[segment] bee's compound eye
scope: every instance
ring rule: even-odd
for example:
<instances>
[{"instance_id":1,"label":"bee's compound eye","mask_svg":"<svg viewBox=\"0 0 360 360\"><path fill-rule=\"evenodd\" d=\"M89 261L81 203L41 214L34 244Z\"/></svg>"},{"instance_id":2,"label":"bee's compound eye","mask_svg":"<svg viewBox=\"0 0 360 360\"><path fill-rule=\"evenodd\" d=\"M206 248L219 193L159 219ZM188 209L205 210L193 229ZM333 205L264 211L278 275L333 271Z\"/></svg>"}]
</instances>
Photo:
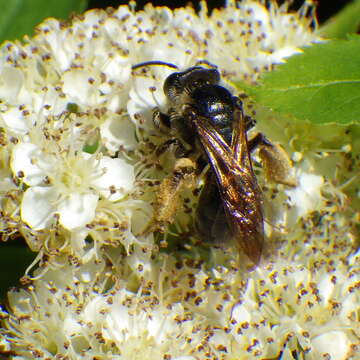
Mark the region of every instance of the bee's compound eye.
<instances>
[{"instance_id":1,"label":"bee's compound eye","mask_svg":"<svg viewBox=\"0 0 360 360\"><path fill-rule=\"evenodd\" d=\"M218 84L220 80L220 74L218 70L216 69L208 69L207 71L207 75L209 79L209 83L214 84Z\"/></svg>"},{"instance_id":2,"label":"bee's compound eye","mask_svg":"<svg viewBox=\"0 0 360 360\"><path fill-rule=\"evenodd\" d=\"M163 86L163 90L166 96L170 97L171 99L174 95L176 91L176 89L178 89L180 85L179 80L181 76L182 73L180 73L176 72L178 73L173 73L168 76L165 81Z\"/></svg>"},{"instance_id":3,"label":"bee's compound eye","mask_svg":"<svg viewBox=\"0 0 360 360\"><path fill-rule=\"evenodd\" d=\"M197 87L201 84L207 84L216 85L219 83L220 79L220 73L215 69L209 69L197 66L198 67L193 67L182 73L181 80L184 84L191 85L189 86L195 87L194 85L195 83Z\"/></svg>"},{"instance_id":4,"label":"bee's compound eye","mask_svg":"<svg viewBox=\"0 0 360 360\"><path fill-rule=\"evenodd\" d=\"M216 69L209 69L198 66L194 66L182 72L175 72L168 76L164 83L163 89L165 94L171 101L175 101L175 98L184 92L185 88L187 91L196 89L204 85L217 85L220 80L220 72Z\"/></svg>"}]
</instances>

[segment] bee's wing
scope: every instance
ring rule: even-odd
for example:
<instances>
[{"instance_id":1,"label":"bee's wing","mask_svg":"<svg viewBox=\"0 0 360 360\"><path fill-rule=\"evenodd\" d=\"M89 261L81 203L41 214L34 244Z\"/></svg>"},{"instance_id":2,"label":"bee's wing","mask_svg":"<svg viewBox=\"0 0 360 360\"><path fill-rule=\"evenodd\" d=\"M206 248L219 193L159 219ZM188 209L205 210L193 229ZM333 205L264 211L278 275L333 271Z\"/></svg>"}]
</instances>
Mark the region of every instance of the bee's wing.
<instances>
[{"instance_id":1,"label":"bee's wing","mask_svg":"<svg viewBox=\"0 0 360 360\"><path fill-rule=\"evenodd\" d=\"M227 219L233 236L240 245L246 254L255 264L259 263L262 251L264 239L263 218L263 212L262 208L263 204L262 194L253 171L250 157L248 149L247 138L244 120L241 110L235 111L234 131L231 148L225 141L212 125L208 122L206 118L197 116L193 114L192 119L201 141L209 159L217 180Z\"/></svg>"}]
</instances>

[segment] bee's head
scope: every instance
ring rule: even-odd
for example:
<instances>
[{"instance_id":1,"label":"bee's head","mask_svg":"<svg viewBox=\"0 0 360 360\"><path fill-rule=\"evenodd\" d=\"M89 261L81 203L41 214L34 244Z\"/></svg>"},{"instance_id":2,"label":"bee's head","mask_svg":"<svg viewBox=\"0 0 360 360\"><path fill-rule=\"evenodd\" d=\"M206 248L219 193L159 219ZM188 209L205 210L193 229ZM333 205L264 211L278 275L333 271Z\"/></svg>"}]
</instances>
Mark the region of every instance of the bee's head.
<instances>
[{"instance_id":1,"label":"bee's head","mask_svg":"<svg viewBox=\"0 0 360 360\"><path fill-rule=\"evenodd\" d=\"M220 74L216 68L209 69L198 66L190 68L183 72L175 72L168 76L164 83L163 89L165 94L169 99L171 101L175 101L178 96L184 93L192 93L192 91L204 85L215 85L219 83L220 79Z\"/></svg>"},{"instance_id":2,"label":"bee's head","mask_svg":"<svg viewBox=\"0 0 360 360\"><path fill-rule=\"evenodd\" d=\"M197 65L187 69L187 70L180 72L174 72L166 78L163 88L165 94L170 102L176 103L177 100L183 95L191 95L194 90L198 89L204 85L217 85L220 80L220 73L214 66L214 65L205 60L201 60L196 64L205 64L212 67L207 68ZM177 65L161 61L154 60L136 64L132 66L132 71L142 67L155 65L164 66L176 69L178 69Z\"/></svg>"}]
</instances>

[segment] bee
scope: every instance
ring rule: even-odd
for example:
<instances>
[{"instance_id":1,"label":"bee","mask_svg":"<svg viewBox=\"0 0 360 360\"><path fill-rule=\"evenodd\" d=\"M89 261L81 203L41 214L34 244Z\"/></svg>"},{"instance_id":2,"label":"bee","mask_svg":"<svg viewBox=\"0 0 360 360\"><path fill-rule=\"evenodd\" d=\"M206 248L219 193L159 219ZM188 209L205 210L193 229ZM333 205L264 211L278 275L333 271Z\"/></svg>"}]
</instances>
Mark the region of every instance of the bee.
<instances>
[{"instance_id":1,"label":"bee","mask_svg":"<svg viewBox=\"0 0 360 360\"><path fill-rule=\"evenodd\" d=\"M249 141L247 137L247 131L254 126L254 121L250 118L245 116L241 100L220 84L221 79L219 71L214 67L209 68L198 65L189 68L184 71L178 71L171 74L165 80L163 88L168 104L168 114L163 114L158 111L154 112L154 123L163 125L178 137L184 149L199 149L206 163L210 164L211 170L207 176L207 181L200 196L197 212L197 228L202 237L212 240L218 237L231 237L255 265L259 263L264 245L264 234L263 195L255 176L250 155L251 151L261 144L271 147L271 143L260 133ZM133 71L143 66L156 65L162 65L177 69L175 65L159 61L149 61L132 66ZM175 179L182 179L181 175L173 179L168 178L164 182L169 182L178 189L180 183ZM163 207L170 209L174 199L168 197L167 202ZM161 193L167 193L163 185ZM158 199L158 208L162 199ZM182 173L179 168L176 173Z\"/></svg>"}]
</instances>

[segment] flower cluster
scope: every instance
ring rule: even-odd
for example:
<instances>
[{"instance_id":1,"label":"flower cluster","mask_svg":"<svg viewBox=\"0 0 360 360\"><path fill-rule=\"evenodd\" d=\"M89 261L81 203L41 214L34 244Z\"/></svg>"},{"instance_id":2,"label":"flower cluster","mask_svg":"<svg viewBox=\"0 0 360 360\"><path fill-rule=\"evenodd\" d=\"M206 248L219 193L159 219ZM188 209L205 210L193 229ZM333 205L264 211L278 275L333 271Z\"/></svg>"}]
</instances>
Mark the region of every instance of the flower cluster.
<instances>
[{"instance_id":1,"label":"flower cluster","mask_svg":"<svg viewBox=\"0 0 360 360\"><path fill-rule=\"evenodd\" d=\"M111 267L105 265L105 261L89 261L87 265L67 267L61 271L51 270L23 290L14 290L9 293L9 300L12 305L12 313L1 312L6 327L3 347L17 354L22 359L62 357L91 359L95 357L110 359L141 359L145 358L186 360L247 358L276 359L282 354L282 358L293 359L293 354L301 354L307 359L317 359L325 356L335 359L356 358L358 339L360 335L358 327L359 281L356 271L347 272L348 264L343 264L331 269L328 263L319 264L315 270L297 261L271 263L248 274L249 280L245 280L238 268L218 267L208 271L198 262L191 260L180 263L175 261L173 257L159 255L158 259L150 264L150 271L137 271L138 279L132 270L119 265ZM358 254L349 259L351 266L360 260Z\"/></svg>"},{"instance_id":2,"label":"flower cluster","mask_svg":"<svg viewBox=\"0 0 360 360\"><path fill-rule=\"evenodd\" d=\"M27 282L25 289L9 291L8 308L1 311L0 350L19 359L48 358L86 359L168 359L186 360L209 359L355 359L359 352L359 254L355 252L355 233L358 217L348 196L353 190L354 171L360 164L351 147L351 132L342 129L335 140L332 131L326 144L308 135L309 125L292 125L281 119L257 126L274 142L283 145L291 169L288 184L269 183L258 161L261 155L254 154L254 167L265 198L267 248L262 261L255 269L248 269L241 254L230 245L221 248L199 245L192 226L198 193L203 185L201 174L193 188L180 190L176 212L162 235L154 225L157 196L160 184L172 174L177 149L163 146L174 137L156 127L153 120L154 108L166 113L167 103L161 86L173 70L163 65L133 69L133 65L152 60L171 63L183 70L203 60L217 66L222 76L222 85L235 93L234 82L256 82L260 75L300 51L300 47L319 41L310 3L305 2L298 12L290 12L287 2L281 6L266 1L245 0L239 3L229 1L226 7L208 14L205 2L198 14L190 7L175 10L147 5L143 11L135 12L131 5L106 11L92 10L66 24L51 18L39 25L35 36L23 42L5 43L0 50L0 229L5 240L21 235L32 250L38 252L36 270L22 280Z\"/></svg>"}]
</instances>

